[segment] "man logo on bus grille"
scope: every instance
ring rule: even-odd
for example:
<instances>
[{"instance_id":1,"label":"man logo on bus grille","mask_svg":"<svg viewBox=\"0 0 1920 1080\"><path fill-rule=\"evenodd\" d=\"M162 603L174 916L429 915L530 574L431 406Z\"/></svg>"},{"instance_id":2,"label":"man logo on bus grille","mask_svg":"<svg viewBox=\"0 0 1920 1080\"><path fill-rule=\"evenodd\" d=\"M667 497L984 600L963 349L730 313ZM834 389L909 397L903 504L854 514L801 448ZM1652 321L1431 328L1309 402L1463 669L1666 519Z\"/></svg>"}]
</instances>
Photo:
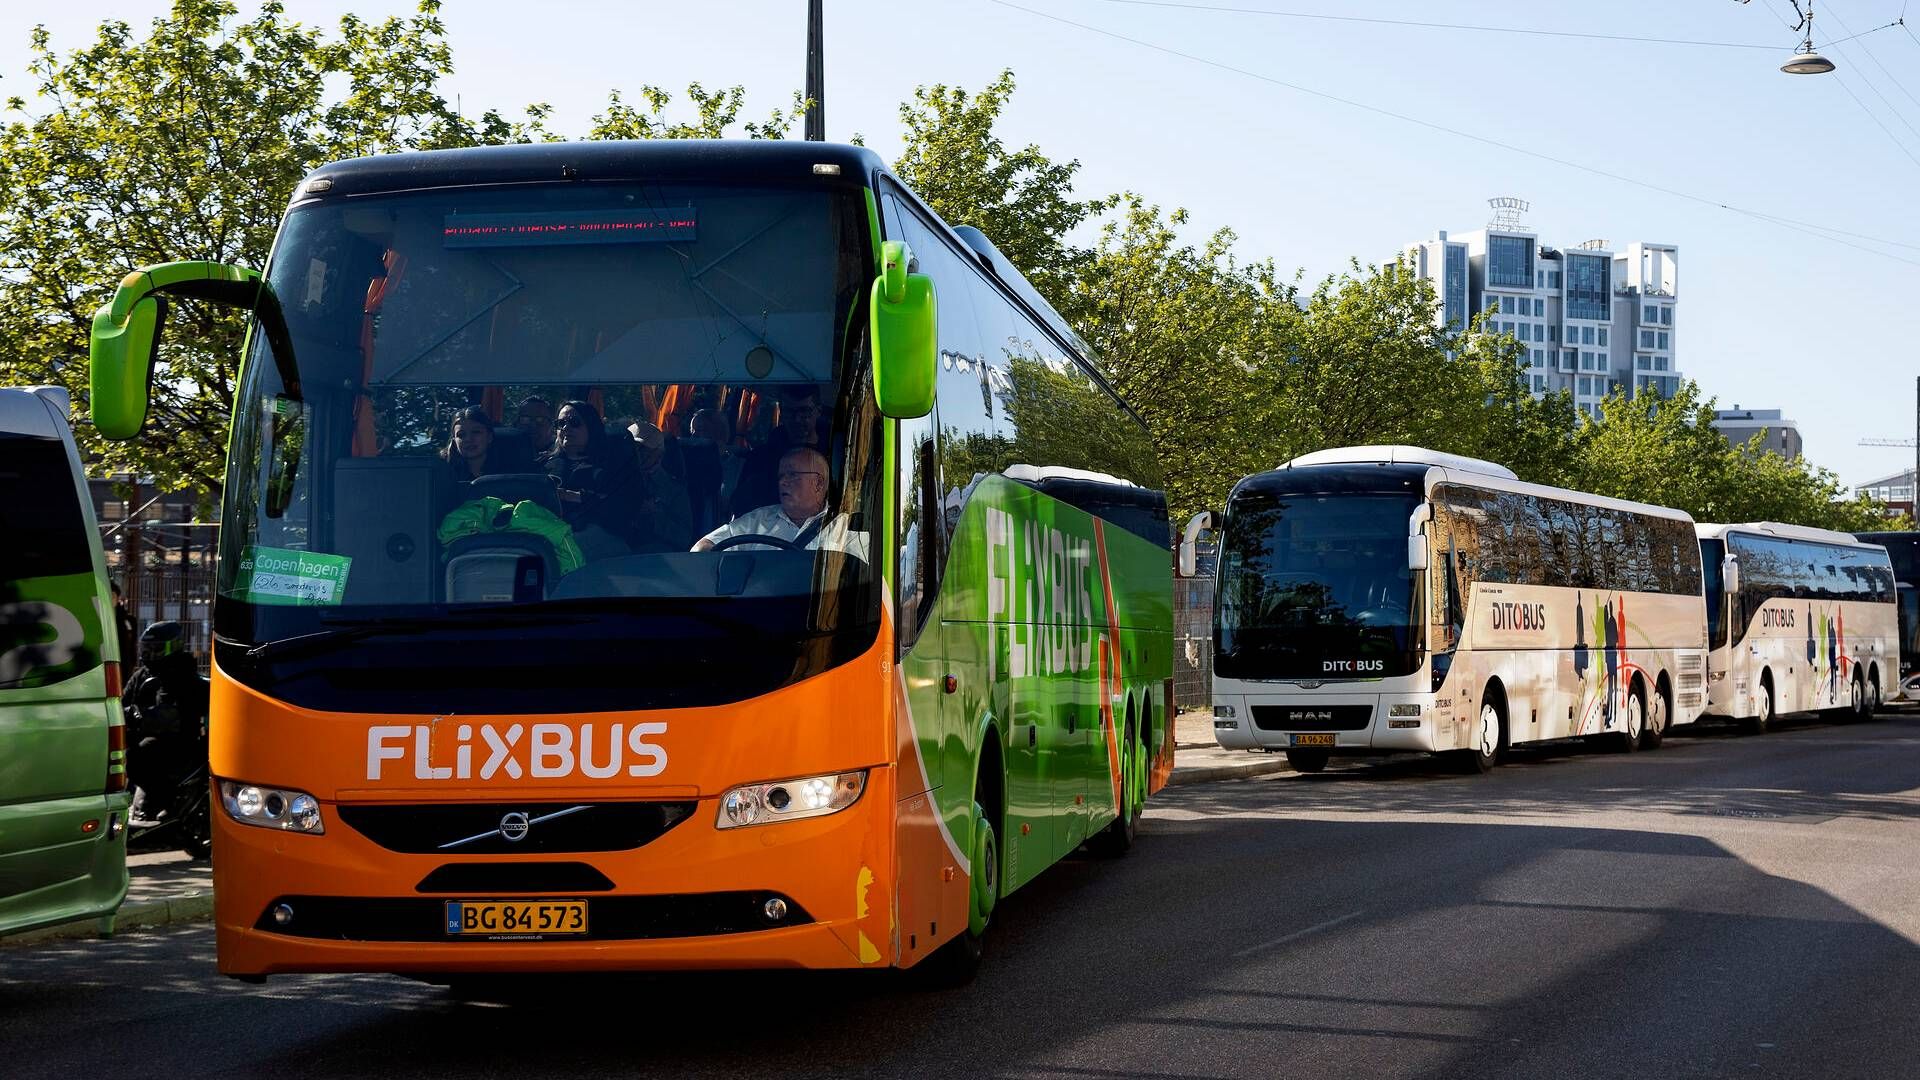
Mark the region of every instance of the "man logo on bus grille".
<instances>
[{"instance_id":1,"label":"man logo on bus grille","mask_svg":"<svg viewBox=\"0 0 1920 1080\"><path fill-rule=\"evenodd\" d=\"M499 834L505 841L518 842L526 837L530 828L530 818L525 812L511 812L502 817L498 828Z\"/></svg>"}]
</instances>

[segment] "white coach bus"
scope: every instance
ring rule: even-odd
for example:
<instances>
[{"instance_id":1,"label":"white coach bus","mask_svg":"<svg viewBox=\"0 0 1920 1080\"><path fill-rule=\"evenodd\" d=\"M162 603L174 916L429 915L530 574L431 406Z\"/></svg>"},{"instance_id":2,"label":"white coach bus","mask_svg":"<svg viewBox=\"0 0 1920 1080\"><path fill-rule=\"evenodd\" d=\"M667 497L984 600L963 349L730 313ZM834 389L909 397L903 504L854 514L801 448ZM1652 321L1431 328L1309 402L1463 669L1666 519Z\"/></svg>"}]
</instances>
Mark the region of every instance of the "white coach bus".
<instances>
[{"instance_id":1,"label":"white coach bus","mask_svg":"<svg viewBox=\"0 0 1920 1080\"><path fill-rule=\"evenodd\" d=\"M1709 715L1739 720L1752 733L1764 732L1778 713L1829 711L1865 718L1896 692L1900 661L1896 584L1887 549L1840 532L1770 522L1698 525L1709 617Z\"/></svg>"},{"instance_id":2,"label":"white coach bus","mask_svg":"<svg viewBox=\"0 0 1920 1080\"><path fill-rule=\"evenodd\" d=\"M1285 751L1296 770L1317 772L1335 755L1422 751L1449 755L1467 771L1488 771L1510 744L1603 735L1624 751L1657 746L1668 728L1696 720L1704 704L1706 630L1699 549L1689 516L1674 510L1526 483L1496 464L1411 447L1369 446L1315 452L1237 483L1220 518L1205 512L1189 522L1179 558L1190 574L1196 537L1210 528L1219 534L1214 640L1215 735L1221 747Z\"/></svg>"}]
</instances>

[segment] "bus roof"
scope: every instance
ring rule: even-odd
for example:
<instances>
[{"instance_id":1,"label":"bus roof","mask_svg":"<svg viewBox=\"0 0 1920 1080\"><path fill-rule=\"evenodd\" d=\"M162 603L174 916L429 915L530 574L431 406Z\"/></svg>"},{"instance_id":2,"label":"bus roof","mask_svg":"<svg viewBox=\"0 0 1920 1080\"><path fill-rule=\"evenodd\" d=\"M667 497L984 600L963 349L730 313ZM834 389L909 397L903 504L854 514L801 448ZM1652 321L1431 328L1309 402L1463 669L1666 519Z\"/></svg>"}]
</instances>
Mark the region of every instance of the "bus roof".
<instances>
[{"instance_id":1,"label":"bus roof","mask_svg":"<svg viewBox=\"0 0 1920 1080\"><path fill-rule=\"evenodd\" d=\"M0 432L51 438L59 438L62 432L58 421L67 417L70 404L65 390L55 387L0 387Z\"/></svg>"},{"instance_id":2,"label":"bus roof","mask_svg":"<svg viewBox=\"0 0 1920 1080\"><path fill-rule=\"evenodd\" d=\"M787 140L694 140L660 139L522 144L410 152L343 160L318 167L296 189L292 201L435 188L546 182L624 182L670 180L682 177L735 178L747 183L812 178L826 186L867 186L875 173L886 168L881 158L867 148L841 144ZM817 171L815 166L832 166L837 172Z\"/></svg>"},{"instance_id":3,"label":"bus roof","mask_svg":"<svg viewBox=\"0 0 1920 1080\"><path fill-rule=\"evenodd\" d=\"M1742 532L1788 539L1795 539L1847 547L1877 547L1883 545L1859 540L1846 532L1775 522L1750 522L1746 523L1699 523L1695 526L1697 536L1704 539L1719 539L1732 532Z\"/></svg>"},{"instance_id":4,"label":"bus roof","mask_svg":"<svg viewBox=\"0 0 1920 1080\"><path fill-rule=\"evenodd\" d=\"M1298 457L1279 468L1244 478L1233 490L1274 494L1384 491L1417 488L1423 496L1437 483L1447 482L1489 490L1512 492L1690 522L1690 515L1671 508L1521 481L1511 470L1491 462L1409 446L1364 446L1324 450Z\"/></svg>"},{"instance_id":5,"label":"bus roof","mask_svg":"<svg viewBox=\"0 0 1920 1080\"><path fill-rule=\"evenodd\" d=\"M1442 467L1456 472L1473 473L1516 480L1518 476L1507 467L1483 460L1406 445L1369 445L1326 449L1295 457L1282 464L1281 469L1330 464L1385 463L1391 464L1408 463Z\"/></svg>"}]
</instances>

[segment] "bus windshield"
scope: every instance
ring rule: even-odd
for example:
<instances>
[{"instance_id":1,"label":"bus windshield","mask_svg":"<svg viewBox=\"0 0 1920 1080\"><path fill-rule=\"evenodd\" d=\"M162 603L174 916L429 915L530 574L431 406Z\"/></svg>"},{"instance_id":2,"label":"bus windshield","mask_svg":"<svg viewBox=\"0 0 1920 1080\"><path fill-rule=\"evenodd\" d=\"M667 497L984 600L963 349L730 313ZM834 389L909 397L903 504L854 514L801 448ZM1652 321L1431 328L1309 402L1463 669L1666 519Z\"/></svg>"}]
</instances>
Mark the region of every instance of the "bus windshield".
<instances>
[{"instance_id":1,"label":"bus windshield","mask_svg":"<svg viewBox=\"0 0 1920 1080\"><path fill-rule=\"evenodd\" d=\"M267 276L286 318L292 357L275 359L265 333L255 333L234 418L215 626L229 673L296 703L351 710L510 711L551 705L554 681L576 685L565 708L642 708L735 701L811 674L871 646L880 614L868 538L879 523L879 430L856 305L872 275L872 244L859 192L682 183L495 186L349 198L296 206L285 223ZM378 637L343 673L332 643ZM773 534L756 544L730 533ZM689 551L712 534L719 548Z\"/></svg>"},{"instance_id":2,"label":"bus windshield","mask_svg":"<svg viewBox=\"0 0 1920 1080\"><path fill-rule=\"evenodd\" d=\"M1253 679L1315 678L1330 675L1407 675L1417 668L1414 579L1407 565L1408 520L1420 500L1408 494L1276 495L1259 491L1238 494L1229 505L1220 559L1215 669L1220 676Z\"/></svg>"}]
</instances>

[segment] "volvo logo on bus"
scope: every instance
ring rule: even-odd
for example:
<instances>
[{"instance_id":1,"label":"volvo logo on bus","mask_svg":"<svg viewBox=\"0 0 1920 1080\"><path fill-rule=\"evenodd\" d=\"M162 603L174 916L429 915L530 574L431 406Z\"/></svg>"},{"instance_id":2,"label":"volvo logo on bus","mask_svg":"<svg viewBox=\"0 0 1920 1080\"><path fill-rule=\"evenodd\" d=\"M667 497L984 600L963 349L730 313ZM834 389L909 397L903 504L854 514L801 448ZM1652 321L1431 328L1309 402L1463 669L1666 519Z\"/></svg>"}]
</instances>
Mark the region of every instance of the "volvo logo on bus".
<instances>
[{"instance_id":1,"label":"volvo logo on bus","mask_svg":"<svg viewBox=\"0 0 1920 1080\"><path fill-rule=\"evenodd\" d=\"M1385 660L1324 660L1323 665L1323 673L1371 673L1385 671Z\"/></svg>"},{"instance_id":2,"label":"volvo logo on bus","mask_svg":"<svg viewBox=\"0 0 1920 1080\"><path fill-rule=\"evenodd\" d=\"M530 826L529 816L523 812L512 812L503 816L498 827L498 832L503 839L510 842L518 842L527 836Z\"/></svg>"}]
</instances>

